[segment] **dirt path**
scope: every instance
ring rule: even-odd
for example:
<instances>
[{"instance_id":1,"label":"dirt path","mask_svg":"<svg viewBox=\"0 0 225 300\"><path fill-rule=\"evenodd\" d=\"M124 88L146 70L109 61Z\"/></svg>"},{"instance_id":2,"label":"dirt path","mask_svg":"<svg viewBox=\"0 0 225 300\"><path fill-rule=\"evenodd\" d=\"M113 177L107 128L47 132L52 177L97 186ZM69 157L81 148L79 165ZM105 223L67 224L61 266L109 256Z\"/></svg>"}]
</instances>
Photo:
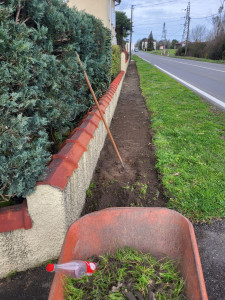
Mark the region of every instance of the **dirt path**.
<instances>
[{"instance_id":1,"label":"dirt path","mask_svg":"<svg viewBox=\"0 0 225 300\"><path fill-rule=\"evenodd\" d=\"M147 110L144 98L142 97L139 85L139 78L135 64L133 61L129 66L115 113L110 128L122 158L126 166L126 170L123 169L116 155L108 136L107 138L95 171L91 185L92 188L89 189L85 207L81 215L109 207L122 206L165 206L167 200L163 195L161 185L155 167L156 162L150 127L149 114Z\"/></svg>"}]
</instances>

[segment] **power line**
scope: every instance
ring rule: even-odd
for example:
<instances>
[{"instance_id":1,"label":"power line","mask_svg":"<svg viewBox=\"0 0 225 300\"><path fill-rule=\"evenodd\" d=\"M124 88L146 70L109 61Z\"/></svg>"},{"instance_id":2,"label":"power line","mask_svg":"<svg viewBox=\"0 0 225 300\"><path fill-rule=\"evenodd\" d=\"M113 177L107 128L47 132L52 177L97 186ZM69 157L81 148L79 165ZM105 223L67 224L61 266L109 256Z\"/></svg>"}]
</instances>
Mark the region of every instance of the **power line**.
<instances>
[{"instance_id":1,"label":"power line","mask_svg":"<svg viewBox=\"0 0 225 300\"><path fill-rule=\"evenodd\" d=\"M152 4L146 5L142 5L138 6L138 8L142 8L147 7L157 6L170 3L174 3L178 1L171 0L171 1L164 2L162 3Z\"/></svg>"},{"instance_id":2,"label":"power line","mask_svg":"<svg viewBox=\"0 0 225 300\"><path fill-rule=\"evenodd\" d=\"M180 29L176 32L172 34L169 34L169 36L172 36L178 34L180 31L181 33L182 28Z\"/></svg>"},{"instance_id":3,"label":"power line","mask_svg":"<svg viewBox=\"0 0 225 300\"><path fill-rule=\"evenodd\" d=\"M192 19L205 19L210 18L216 16L220 15L219 14L216 14L212 15L204 17L192 17Z\"/></svg>"},{"instance_id":4,"label":"power line","mask_svg":"<svg viewBox=\"0 0 225 300\"><path fill-rule=\"evenodd\" d=\"M161 25L162 23L163 22L158 22L156 23L143 23L135 25L136 26L142 26L157 25ZM172 21L165 21L168 23L174 23L181 22L181 17L180 19L176 19ZM163 20L167 20L167 18L163 18Z\"/></svg>"}]
</instances>

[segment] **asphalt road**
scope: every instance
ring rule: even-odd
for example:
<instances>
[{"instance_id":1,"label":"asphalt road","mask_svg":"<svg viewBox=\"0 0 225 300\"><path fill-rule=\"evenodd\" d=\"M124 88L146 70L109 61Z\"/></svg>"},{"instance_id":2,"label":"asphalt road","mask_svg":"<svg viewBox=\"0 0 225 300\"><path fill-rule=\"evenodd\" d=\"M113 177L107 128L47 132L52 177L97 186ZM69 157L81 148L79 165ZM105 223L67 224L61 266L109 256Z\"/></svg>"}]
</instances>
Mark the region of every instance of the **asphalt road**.
<instances>
[{"instance_id":1,"label":"asphalt road","mask_svg":"<svg viewBox=\"0 0 225 300\"><path fill-rule=\"evenodd\" d=\"M191 89L202 97L223 110L225 110L225 65L221 64L202 62L191 60L181 59L177 58L173 58L151 54L141 51L133 53L146 61L150 63L162 71L166 73L184 85Z\"/></svg>"}]
</instances>

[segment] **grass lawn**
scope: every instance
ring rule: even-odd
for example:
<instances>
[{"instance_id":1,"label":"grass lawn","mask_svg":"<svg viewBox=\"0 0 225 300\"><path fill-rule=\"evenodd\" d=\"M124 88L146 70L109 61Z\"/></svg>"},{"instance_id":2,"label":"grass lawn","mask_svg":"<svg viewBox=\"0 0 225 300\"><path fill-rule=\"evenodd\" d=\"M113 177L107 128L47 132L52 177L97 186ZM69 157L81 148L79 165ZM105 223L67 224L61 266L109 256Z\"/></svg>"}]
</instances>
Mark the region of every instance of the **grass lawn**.
<instances>
[{"instance_id":1,"label":"grass lawn","mask_svg":"<svg viewBox=\"0 0 225 300\"><path fill-rule=\"evenodd\" d=\"M225 64L225 61L223 60L215 60L203 58L200 58L188 56L176 56L175 54L177 50L178 49L169 49L166 51L169 51L169 57L173 57L178 58L192 60L206 62L214 63ZM157 51L153 50L155 51L146 51L149 53L157 55L161 55L162 51L163 50L155 50Z\"/></svg>"},{"instance_id":2,"label":"grass lawn","mask_svg":"<svg viewBox=\"0 0 225 300\"><path fill-rule=\"evenodd\" d=\"M168 206L177 210L194 221L207 221L225 217L225 114L212 108L209 104L205 102L197 95L151 65L134 55L140 77L142 93L146 99L147 105L151 113L151 122L154 133L154 143L156 147L157 164L156 166L162 177L162 181L169 200Z\"/></svg>"},{"instance_id":3,"label":"grass lawn","mask_svg":"<svg viewBox=\"0 0 225 300\"><path fill-rule=\"evenodd\" d=\"M169 49L165 51L169 51L169 56L171 57L175 57L175 52L176 54L177 49ZM146 51L149 53L157 55L162 55L160 54L164 51L162 50L155 50L151 51Z\"/></svg>"}]
</instances>

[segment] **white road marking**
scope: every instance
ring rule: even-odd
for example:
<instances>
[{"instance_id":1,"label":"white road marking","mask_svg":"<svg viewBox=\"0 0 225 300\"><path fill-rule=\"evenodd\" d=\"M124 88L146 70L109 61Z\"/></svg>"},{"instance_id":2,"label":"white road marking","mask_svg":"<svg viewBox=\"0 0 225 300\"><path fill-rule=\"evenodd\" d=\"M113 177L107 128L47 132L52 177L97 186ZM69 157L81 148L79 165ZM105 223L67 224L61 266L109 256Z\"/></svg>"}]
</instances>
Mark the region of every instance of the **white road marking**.
<instances>
[{"instance_id":1,"label":"white road marking","mask_svg":"<svg viewBox=\"0 0 225 300\"><path fill-rule=\"evenodd\" d=\"M170 60L170 61L172 60L173 62L182 64L186 65L193 66L201 68L210 70L214 71L221 72L225 73L225 69L224 71L222 70L215 69L202 66L194 64L188 63L186 63L178 61L177 60L172 58L173 59L170 59L168 57L166 58Z\"/></svg>"},{"instance_id":2,"label":"white road marking","mask_svg":"<svg viewBox=\"0 0 225 300\"><path fill-rule=\"evenodd\" d=\"M145 61L149 63L151 63L151 62L139 56L139 58L140 58Z\"/></svg>"},{"instance_id":3,"label":"white road marking","mask_svg":"<svg viewBox=\"0 0 225 300\"><path fill-rule=\"evenodd\" d=\"M156 65L153 65L157 68L163 72L167 74L183 84L193 90L205 97L216 103L224 108L225 108L225 103L218 99L205 92L183 80L167 71L163 69Z\"/></svg>"}]
</instances>

